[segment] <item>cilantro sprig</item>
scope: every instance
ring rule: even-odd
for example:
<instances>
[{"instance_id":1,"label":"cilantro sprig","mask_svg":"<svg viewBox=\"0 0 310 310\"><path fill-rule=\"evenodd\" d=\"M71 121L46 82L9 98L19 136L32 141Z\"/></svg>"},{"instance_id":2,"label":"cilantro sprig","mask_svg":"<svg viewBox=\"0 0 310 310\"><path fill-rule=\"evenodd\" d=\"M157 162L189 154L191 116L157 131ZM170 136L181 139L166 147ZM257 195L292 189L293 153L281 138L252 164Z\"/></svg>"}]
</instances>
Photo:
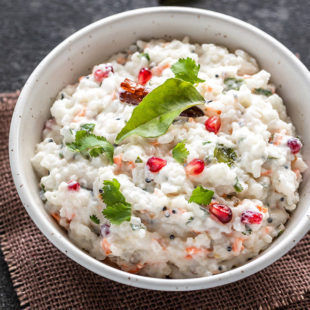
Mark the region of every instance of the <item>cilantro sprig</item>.
<instances>
[{"instance_id":1,"label":"cilantro sprig","mask_svg":"<svg viewBox=\"0 0 310 310\"><path fill-rule=\"evenodd\" d=\"M189 202L194 202L200 205L206 205L210 204L211 201L214 194L215 193L211 190L209 190L200 185L199 184L192 192L192 194L189 200Z\"/></svg>"},{"instance_id":2,"label":"cilantro sprig","mask_svg":"<svg viewBox=\"0 0 310 310\"><path fill-rule=\"evenodd\" d=\"M184 58L179 59L171 68L172 72L174 73L176 78L192 83L192 84L204 82L205 80L198 78L198 74L200 67L199 63L198 66L195 61L191 58L187 57L189 58L184 59Z\"/></svg>"},{"instance_id":3,"label":"cilantro sprig","mask_svg":"<svg viewBox=\"0 0 310 310\"><path fill-rule=\"evenodd\" d=\"M186 161L187 157L189 154L189 152L186 147L184 142L180 142L173 148L172 153L174 159L181 164L184 164Z\"/></svg>"},{"instance_id":4,"label":"cilantro sprig","mask_svg":"<svg viewBox=\"0 0 310 310\"><path fill-rule=\"evenodd\" d=\"M100 222L99 218L95 215L91 215L90 218L90 220L96 224L100 224Z\"/></svg>"},{"instance_id":5,"label":"cilantro sprig","mask_svg":"<svg viewBox=\"0 0 310 310\"><path fill-rule=\"evenodd\" d=\"M111 163L113 162L114 147L111 143L107 141L105 137L100 136L96 136L93 132L95 124L85 124L80 127L80 130L76 132L75 141L71 143L67 143L67 147L74 152L80 152L82 156L87 157L97 157L102 154L105 153L106 156Z\"/></svg>"},{"instance_id":6,"label":"cilantro sprig","mask_svg":"<svg viewBox=\"0 0 310 310\"><path fill-rule=\"evenodd\" d=\"M106 208L102 212L105 217L113 224L118 225L125 221L130 221L131 217L131 204L127 203L125 198L120 191L120 183L115 179L111 180L113 181L105 180L104 183L103 190L101 194L101 198L106 205Z\"/></svg>"}]
</instances>

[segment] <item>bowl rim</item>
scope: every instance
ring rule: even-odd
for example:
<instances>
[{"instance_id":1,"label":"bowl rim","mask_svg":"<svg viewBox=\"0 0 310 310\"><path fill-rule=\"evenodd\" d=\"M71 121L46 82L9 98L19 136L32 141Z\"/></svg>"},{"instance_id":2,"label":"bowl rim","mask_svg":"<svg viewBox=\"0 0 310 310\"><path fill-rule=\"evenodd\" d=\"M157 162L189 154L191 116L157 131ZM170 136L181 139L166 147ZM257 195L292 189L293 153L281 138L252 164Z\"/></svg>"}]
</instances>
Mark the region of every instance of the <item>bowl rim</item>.
<instances>
[{"instance_id":1,"label":"bowl rim","mask_svg":"<svg viewBox=\"0 0 310 310\"><path fill-rule=\"evenodd\" d=\"M21 121L20 116L27 104L27 98L35 85L36 79L44 69L46 65L63 52L72 41L76 41L93 30L125 18L131 18L142 14L167 13L175 14L179 13L211 17L222 21L229 22L241 28L245 28L254 35L263 39L276 48L299 72L310 84L310 74L308 70L296 56L277 40L261 30L241 20L224 14L203 9L171 6L165 7L159 6L132 10L110 16L97 21L77 31L59 44L39 63L26 82L17 102L11 122L9 140L9 150L11 170L16 188L23 204L30 217L43 234L63 253L77 263L99 275L121 283L137 287L157 290L178 291L185 291L202 289L214 287L234 282L249 276L267 267L286 253L303 237L310 228L310 212L309 207L305 215L289 236L267 252L242 266L230 270L220 274L205 277L185 279L165 279L142 276L128 273L110 266L94 258L79 248L61 234L45 217L40 217L41 213L32 201L31 193L27 188L23 173L23 167L19 159L20 149L19 145L20 137L20 127Z\"/></svg>"}]
</instances>

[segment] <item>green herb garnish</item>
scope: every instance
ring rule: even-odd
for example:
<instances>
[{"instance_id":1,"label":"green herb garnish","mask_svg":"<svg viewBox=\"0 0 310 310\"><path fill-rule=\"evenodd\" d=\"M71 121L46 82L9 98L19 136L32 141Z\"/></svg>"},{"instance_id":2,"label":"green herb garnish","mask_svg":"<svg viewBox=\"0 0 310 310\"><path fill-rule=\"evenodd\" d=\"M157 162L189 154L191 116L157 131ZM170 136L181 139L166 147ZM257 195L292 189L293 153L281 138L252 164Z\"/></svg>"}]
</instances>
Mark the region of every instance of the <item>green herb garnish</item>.
<instances>
[{"instance_id":1,"label":"green herb garnish","mask_svg":"<svg viewBox=\"0 0 310 310\"><path fill-rule=\"evenodd\" d=\"M229 167L230 166L234 163L237 158L237 156L233 148L227 147L222 144L219 144L215 147L214 152L214 157L218 160L216 161L220 162L227 163Z\"/></svg>"},{"instance_id":2,"label":"green herb garnish","mask_svg":"<svg viewBox=\"0 0 310 310\"><path fill-rule=\"evenodd\" d=\"M175 118L183 111L193 106L205 103L204 99L202 96L191 83L174 78L170 78L161 85L156 88L145 97L138 106L134 109L131 117L116 138L115 143L119 143L128 136L135 134L143 137L152 138L165 134Z\"/></svg>"},{"instance_id":3,"label":"green herb garnish","mask_svg":"<svg viewBox=\"0 0 310 310\"><path fill-rule=\"evenodd\" d=\"M92 133L94 130L95 124L91 123L86 123L88 124L84 124L80 126L80 129L83 130L87 131L88 133Z\"/></svg>"},{"instance_id":4,"label":"green herb garnish","mask_svg":"<svg viewBox=\"0 0 310 310\"><path fill-rule=\"evenodd\" d=\"M239 181L238 177L236 177L235 184L234 183L234 188L238 193L243 191L243 188Z\"/></svg>"},{"instance_id":5,"label":"green herb garnish","mask_svg":"<svg viewBox=\"0 0 310 310\"><path fill-rule=\"evenodd\" d=\"M46 191L45 185L41 183L41 189L43 192L44 194Z\"/></svg>"},{"instance_id":6,"label":"green herb garnish","mask_svg":"<svg viewBox=\"0 0 310 310\"><path fill-rule=\"evenodd\" d=\"M203 144L201 145L204 145L212 143L211 141L206 141L201 143Z\"/></svg>"},{"instance_id":7,"label":"green herb garnish","mask_svg":"<svg viewBox=\"0 0 310 310\"><path fill-rule=\"evenodd\" d=\"M211 190L206 189L199 185L193 191L191 196L189 200L189 202L194 202L201 205L208 205L211 201L214 194L215 193Z\"/></svg>"},{"instance_id":8,"label":"green herb garnish","mask_svg":"<svg viewBox=\"0 0 310 310\"><path fill-rule=\"evenodd\" d=\"M144 57L149 61L150 61L150 57L148 53L140 53L139 57L140 55L140 57Z\"/></svg>"},{"instance_id":9,"label":"green herb garnish","mask_svg":"<svg viewBox=\"0 0 310 310\"><path fill-rule=\"evenodd\" d=\"M127 203L124 196L120 191L120 184L115 178L111 181L107 181L109 180L104 181L103 192L102 190L101 197L106 205L106 207L102 212L105 217L113 224L119 225L124 221L130 221L131 217L131 204Z\"/></svg>"},{"instance_id":10,"label":"green herb garnish","mask_svg":"<svg viewBox=\"0 0 310 310\"><path fill-rule=\"evenodd\" d=\"M260 88L256 88L255 90L254 88L254 93L257 94L266 96L270 96L272 95L272 91L271 91L267 89Z\"/></svg>"},{"instance_id":11,"label":"green herb garnish","mask_svg":"<svg viewBox=\"0 0 310 310\"><path fill-rule=\"evenodd\" d=\"M235 90L239 90L244 81L243 79L238 79L230 77L229 78L225 78L224 82L225 86L224 91Z\"/></svg>"},{"instance_id":12,"label":"green herb garnish","mask_svg":"<svg viewBox=\"0 0 310 310\"><path fill-rule=\"evenodd\" d=\"M100 222L99 218L95 215L91 215L90 218L90 220L96 224L100 224Z\"/></svg>"},{"instance_id":13,"label":"green herb garnish","mask_svg":"<svg viewBox=\"0 0 310 310\"><path fill-rule=\"evenodd\" d=\"M105 138L101 136L97 136L92 133L94 124L85 124L81 126L81 130L77 131L75 137L75 141L71 143L66 144L69 149L74 152L80 152L82 156L86 157L90 156L93 157L97 157L104 152L110 162L113 163L114 146L110 143Z\"/></svg>"},{"instance_id":14,"label":"green herb garnish","mask_svg":"<svg viewBox=\"0 0 310 310\"><path fill-rule=\"evenodd\" d=\"M185 59L184 58L180 59L176 63L172 65L171 69L172 71L175 75L175 77L182 80L193 84L198 83L204 82L205 81L199 78L198 79L198 74L200 67L199 63L198 66L195 61L189 57Z\"/></svg>"},{"instance_id":15,"label":"green herb garnish","mask_svg":"<svg viewBox=\"0 0 310 310\"><path fill-rule=\"evenodd\" d=\"M173 148L172 153L174 159L181 164L184 164L186 161L188 154L189 156L189 151L186 149L185 144L184 142L180 142Z\"/></svg>"},{"instance_id":16,"label":"green herb garnish","mask_svg":"<svg viewBox=\"0 0 310 310\"><path fill-rule=\"evenodd\" d=\"M190 223L194 220L194 217L192 216L187 220L186 225Z\"/></svg>"},{"instance_id":17,"label":"green herb garnish","mask_svg":"<svg viewBox=\"0 0 310 310\"><path fill-rule=\"evenodd\" d=\"M135 163L142 163L143 162L141 158L138 156L135 161Z\"/></svg>"}]
</instances>

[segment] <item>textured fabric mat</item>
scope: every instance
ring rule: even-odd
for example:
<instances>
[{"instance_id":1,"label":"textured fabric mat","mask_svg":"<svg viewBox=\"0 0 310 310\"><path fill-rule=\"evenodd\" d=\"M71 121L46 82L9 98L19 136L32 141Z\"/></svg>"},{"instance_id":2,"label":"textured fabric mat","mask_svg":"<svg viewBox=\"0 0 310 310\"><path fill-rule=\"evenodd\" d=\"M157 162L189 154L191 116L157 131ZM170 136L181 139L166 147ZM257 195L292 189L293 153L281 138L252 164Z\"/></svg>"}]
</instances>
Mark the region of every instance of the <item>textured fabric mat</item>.
<instances>
[{"instance_id":1,"label":"textured fabric mat","mask_svg":"<svg viewBox=\"0 0 310 310\"><path fill-rule=\"evenodd\" d=\"M27 214L20 201L14 186L10 171L8 155L8 137L10 121L13 109L19 93L0 94L0 111L1 115L0 136L0 173L1 177L0 188L0 236L2 250L9 267L11 277L22 307L34 309L277 309L310 309L310 234L306 235L297 246L281 259L262 271L250 277L232 284L212 289L190 292L164 292L144 290L123 285L103 278L85 269L69 259L51 244L36 227Z\"/></svg>"}]
</instances>

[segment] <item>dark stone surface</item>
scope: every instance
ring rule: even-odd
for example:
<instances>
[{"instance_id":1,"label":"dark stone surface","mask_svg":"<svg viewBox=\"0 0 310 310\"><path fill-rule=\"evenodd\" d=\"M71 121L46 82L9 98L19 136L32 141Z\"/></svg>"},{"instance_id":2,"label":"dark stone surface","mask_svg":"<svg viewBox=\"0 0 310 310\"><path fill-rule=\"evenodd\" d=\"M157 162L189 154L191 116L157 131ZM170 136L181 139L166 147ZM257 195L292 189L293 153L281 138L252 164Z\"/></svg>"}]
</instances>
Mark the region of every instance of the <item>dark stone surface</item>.
<instances>
[{"instance_id":1,"label":"dark stone surface","mask_svg":"<svg viewBox=\"0 0 310 310\"><path fill-rule=\"evenodd\" d=\"M13 91L22 87L30 73L48 52L65 38L77 30L92 22L115 13L142 7L164 5L178 5L204 8L228 14L248 22L262 29L276 38L289 48L292 52L300 54L301 59L308 68L310 67L310 56L308 50L310 39L310 1L302 0L209 0L195 0L191 1L181 0L69 0L6 0L0 0L0 19L1 23L0 32L0 92L7 91ZM19 309L18 300L11 283L6 264L1 253L0 258L0 309Z\"/></svg>"}]
</instances>

